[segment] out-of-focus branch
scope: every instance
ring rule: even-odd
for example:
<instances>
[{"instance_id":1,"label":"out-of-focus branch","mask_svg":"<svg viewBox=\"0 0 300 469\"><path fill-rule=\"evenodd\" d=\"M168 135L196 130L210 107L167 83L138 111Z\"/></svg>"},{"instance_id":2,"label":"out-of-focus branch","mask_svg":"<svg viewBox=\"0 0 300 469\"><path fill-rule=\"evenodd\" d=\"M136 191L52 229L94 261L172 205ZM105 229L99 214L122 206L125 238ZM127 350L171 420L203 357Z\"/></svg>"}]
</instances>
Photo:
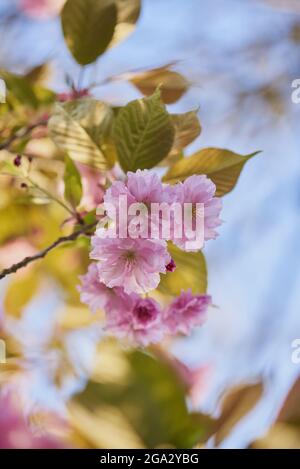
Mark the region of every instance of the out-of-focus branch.
<instances>
[{"instance_id":1,"label":"out-of-focus branch","mask_svg":"<svg viewBox=\"0 0 300 469\"><path fill-rule=\"evenodd\" d=\"M10 136L10 137L0 144L0 150L2 150L9 149L12 144L17 140L21 138L23 138L30 134L32 131L38 127L47 125L47 121L46 120L42 120L40 121L35 123L28 126L27 127L20 130L14 134Z\"/></svg>"},{"instance_id":2,"label":"out-of-focus branch","mask_svg":"<svg viewBox=\"0 0 300 469\"><path fill-rule=\"evenodd\" d=\"M95 223L87 225L69 235L60 237L54 242L46 248L38 253L32 256L24 258L23 260L0 272L0 280L13 273L15 273L22 268L35 261L43 258L51 251L63 243L71 241L75 241L79 236L84 234L89 235L91 230L96 227L97 223L96 221Z\"/></svg>"}]
</instances>

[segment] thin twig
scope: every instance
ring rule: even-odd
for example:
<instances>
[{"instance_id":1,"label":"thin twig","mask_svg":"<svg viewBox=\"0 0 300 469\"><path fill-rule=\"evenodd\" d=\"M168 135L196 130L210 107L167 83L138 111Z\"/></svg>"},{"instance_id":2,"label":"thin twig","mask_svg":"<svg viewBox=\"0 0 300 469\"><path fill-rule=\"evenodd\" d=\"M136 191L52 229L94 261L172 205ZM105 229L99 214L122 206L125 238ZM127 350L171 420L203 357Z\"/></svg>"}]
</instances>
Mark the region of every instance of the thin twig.
<instances>
[{"instance_id":1,"label":"thin twig","mask_svg":"<svg viewBox=\"0 0 300 469\"><path fill-rule=\"evenodd\" d=\"M48 121L44 120L43 120L29 126L10 136L10 137L0 144L0 150L9 149L9 148L14 142L14 141L25 137L31 133L35 128L46 125Z\"/></svg>"},{"instance_id":2,"label":"thin twig","mask_svg":"<svg viewBox=\"0 0 300 469\"><path fill-rule=\"evenodd\" d=\"M95 223L84 226L83 228L67 236L63 236L59 238L49 246L43 250L33 256L24 258L23 260L2 271L0 274L0 280L13 273L15 273L20 269L37 260L42 259L51 251L63 243L76 240L79 236L83 234L87 234L91 230L97 225L97 221Z\"/></svg>"},{"instance_id":3,"label":"thin twig","mask_svg":"<svg viewBox=\"0 0 300 469\"><path fill-rule=\"evenodd\" d=\"M57 198L45 189L37 185L31 178L32 177L27 176L26 180L27 179L34 189L38 190L42 193L46 195L46 198L47 196L49 200L52 200L58 204L63 208L70 214L78 220L76 221L79 221L77 212L68 207L64 202Z\"/></svg>"}]
</instances>

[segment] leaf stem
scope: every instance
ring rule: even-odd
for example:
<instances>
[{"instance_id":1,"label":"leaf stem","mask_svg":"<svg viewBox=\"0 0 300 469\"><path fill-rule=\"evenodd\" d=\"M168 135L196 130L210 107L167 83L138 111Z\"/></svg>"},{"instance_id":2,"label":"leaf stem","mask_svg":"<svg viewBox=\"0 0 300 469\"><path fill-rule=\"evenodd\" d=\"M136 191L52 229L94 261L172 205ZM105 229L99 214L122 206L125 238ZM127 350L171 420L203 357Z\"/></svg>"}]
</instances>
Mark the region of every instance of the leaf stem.
<instances>
[{"instance_id":1,"label":"leaf stem","mask_svg":"<svg viewBox=\"0 0 300 469\"><path fill-rule=\"evenodd\" d=\"M70 214L73 216L75 216L78 221L78 215L76 211L76 213L62 201L61 200L57 198L45 189L41 187L32 180L31 177L27 176L26 178L28 181L32 186L34 188L38 190L47 196L48 199L52 200L58 204L63 208Z\"/></svg>"}]
</instances>

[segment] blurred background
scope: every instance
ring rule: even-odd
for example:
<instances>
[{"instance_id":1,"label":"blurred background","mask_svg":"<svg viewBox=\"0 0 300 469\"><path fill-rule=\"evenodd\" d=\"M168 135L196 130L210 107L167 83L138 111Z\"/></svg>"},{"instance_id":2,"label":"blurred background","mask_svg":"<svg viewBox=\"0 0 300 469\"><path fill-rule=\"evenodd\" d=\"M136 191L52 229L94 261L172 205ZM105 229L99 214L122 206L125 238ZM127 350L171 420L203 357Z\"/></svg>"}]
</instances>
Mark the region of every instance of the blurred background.
<instances>
[{"instance_id":1,"label":"blurred background","mask_svg":"<svg viewBox=\"0 0 300 469\"><path fill-rule=\"evenodd\" d=\"M300 374L300 365L292 362L292 342L300 336L300 255L299 250L300 210L300 106L291 101L292 81L300 76L300 3L296 0L180 0L143 0L141 14L135 30L126 40L110 50L93 65L88 67L81 80L84 87L93 86L92 95L115 105L123 104L141 95L133 85L113 77L125 75L129 72L171 64L173 69L184 75L191 85L179 101L169 107L171 112L182 112L199 108L202 134L188 149L188 155L205 146L228 148L242 155L261 150L261 154L249 162L234 191L224 198L223 221L219 238L205 247L208 264L209 287L215 306L211 311L207 323L189 338L179 339L171 345L173 354L188 367L203 370L201 385L195 392L196 407L203 412L218 416L219 399L224 390L240 383L264 382L263 397L224 440L220 447L244 448L265 434L276 418L286 395ZM67 90L66 75L79 78L80 70L71 57L64 43L56 8L47 13L20 7L20 0L0 0L0 68L22 74L47 61L50 65L46 86L60 93ZM62 306L61 296L54 286L36 295L26 310L26 317L15 334L26 335L30 344L40 338L43 328L49 330L53 312ZM68 338L77 351L83 339L85 352L81 360L87 362L94 345L102 334L97 329L87 327ZM60 409L60 401L46 379L36 375L38 400L42 396L50 410ZM63 391L65 397L81 386L80 379L74 383L71 378ZM4 297L8 284L6 280L0 283L0 294ZM15 322L10 328L17 330Z\"/></svg>"}]
</instances>

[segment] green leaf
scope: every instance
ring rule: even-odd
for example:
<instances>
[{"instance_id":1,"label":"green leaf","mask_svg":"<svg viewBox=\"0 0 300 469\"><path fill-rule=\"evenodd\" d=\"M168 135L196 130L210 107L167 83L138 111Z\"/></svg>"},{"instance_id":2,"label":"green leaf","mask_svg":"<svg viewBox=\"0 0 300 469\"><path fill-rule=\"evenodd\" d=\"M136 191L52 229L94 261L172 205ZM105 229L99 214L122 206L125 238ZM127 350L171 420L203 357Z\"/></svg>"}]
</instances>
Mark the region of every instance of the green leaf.
<instances>
[{"instance_id":1,"label":"green leaf","mask_svg":"<svg viewBox=\"0 0 300 469\"><path fill-rule=\"evenodd\" d=\"M9 103L11 98L16 101L27 106L34 108L38 108L38 100L35 93L33 88L29 81L24 77L20 75L15 75L7 71L1 70L0 72L0 76L5 82L7 90L7 100Z\"/></svg>"},{"instance_id":2,"label":"green leaf","mask_svg":"<svg viewBox=\"0 0 300 469\"><path fill-rule=\"evenodd\" d=\"M166 183L175 183L184 180L190 176L197 174L206 174L216 185L216 196L220 197L230 192L235 186L245 163L260 152L256 152L245 156L240 155L228 150L213 148L206 148L187 158L181 160L171 167L163 179Z\"/></svg>"},{"instance_id":3,"label":"green leaf","mask_svg":"<svg viewBox=\"0 0 300 469\"><path fill-rule=\"evenodd\" d=\"M180 294L183 289L184 291L191 289L194 294L202 294L206 293L207 287L207 271L205 258L202 252L184 252L176 246L170 243L169 244L168 249L170 254L176 265L176 270L173 272L169 272L164 275L161 275L161 281L159 285L158 290L162 293L174 296L176 296Z\"/></svg>"},{"instance_id":4,"label":"green leaf","mask_svg":"<svg viewBox=\"0 0 300 469\"><path fill-rule=\"evenodd\" d=\"M166 157L171 149L173 144L175 130L170 116L160 98L160 92L157 90L151 97L133 101L119 111L114 127L113 133L120 163L124 171L135 171L138 169L148 169L153 167Z\"/></svg>"},{"instance_id":5,"label":"green leaf","mask_svg":"<svg viewBox=\"0 0 300 469\"><path fill-rule=\"evenodd\" d=\"M66 152L73 160L104 170L109 166L101 147L102 140L109 133L113 117L113 111L106 104L92 100L82 100L61 105L57 105L54 113L50 119L48 125L50 136L61 150Z\"/></svg>"},{"instance_id":6,"label":"green leaf","mask_svg":"<svg viewBox=\"0 0 300 469\"><path fill-rule=\"evenodd\" d=\"M23 176L23 172L21 168L20 167L16 167L13 161L8 160L6 161L0 161L0 174L4 174L14 176L21 177Z\"/></svg>"},{"instance_id":7,"label":"green leaf","mask_svg":"<svg viewBox=\"0 0 300 469\"><path fill-rule=\"evenodd\" d=\"M80 203L82 196L82 185L81 178L80 174L72 160L66 155L65 162L64 182L65 186L64 197L70 203L73 208L76 208Z\"/></svg>"},{"instance_id":8,"label":"green leaf","mask_svg":"<svg viewBox=\"0 0 300 469\"><path fill-rule=\"evenodd\" d=\"M67 0L61 14L62 26L66 42L70 51L77 62L81 65L86 65L94 62L107 48L112 39L117 21L117 8L114 0Z\"/></svg>"},{"instance_id":9,"label":"green leaf","mask_svg":"<svg viewBox=\"0 0 300 469\"><path fill-rule=\"evenodd\" d=\"M0 70L0 78L4 80L6 85L7 90L6 103L13 109L21 105L31 108L37 109L39 107L53 102L55 94L51 91L39 85L32 83L29 77L20 75L13 74L4 70Z\"/></svg>"},{"instance_id":10,"label":"green leaf","mask_svg":"<svg viewBox=\"0 0 300 469\"><path fill-rule=\"evenodd\" d=\"M112 109L104 102L88 98L77 100L65 104L64 107L72 117L75 120L83 127L94 142L100 146L110 134L114 115Z\"/></svg>"},{"instance_id":11,"label":"green leaf","mask_svg":"<svg viewBox=\"0 0 300 469\"><path fill-rule=\"evenodd\" d=\"M209 435L211 422L201 414L191 414L188 410L185 398L185 387L174 371L166 362L158 360L144 353L136 351L128 355L130 368L126 383L116 384L103 384L90 382L85 390L74 399L80 404L88 415L98 416L102 405L114 405L128 420L130 425L140 437L146 447L153 448L163 444L170 445L180 448L190 448L200 441L205 441ZM103 431L102 426L98 425L99 432ZM94 421L93 429L96 426Z\"/></svg>"}]
</instances>

